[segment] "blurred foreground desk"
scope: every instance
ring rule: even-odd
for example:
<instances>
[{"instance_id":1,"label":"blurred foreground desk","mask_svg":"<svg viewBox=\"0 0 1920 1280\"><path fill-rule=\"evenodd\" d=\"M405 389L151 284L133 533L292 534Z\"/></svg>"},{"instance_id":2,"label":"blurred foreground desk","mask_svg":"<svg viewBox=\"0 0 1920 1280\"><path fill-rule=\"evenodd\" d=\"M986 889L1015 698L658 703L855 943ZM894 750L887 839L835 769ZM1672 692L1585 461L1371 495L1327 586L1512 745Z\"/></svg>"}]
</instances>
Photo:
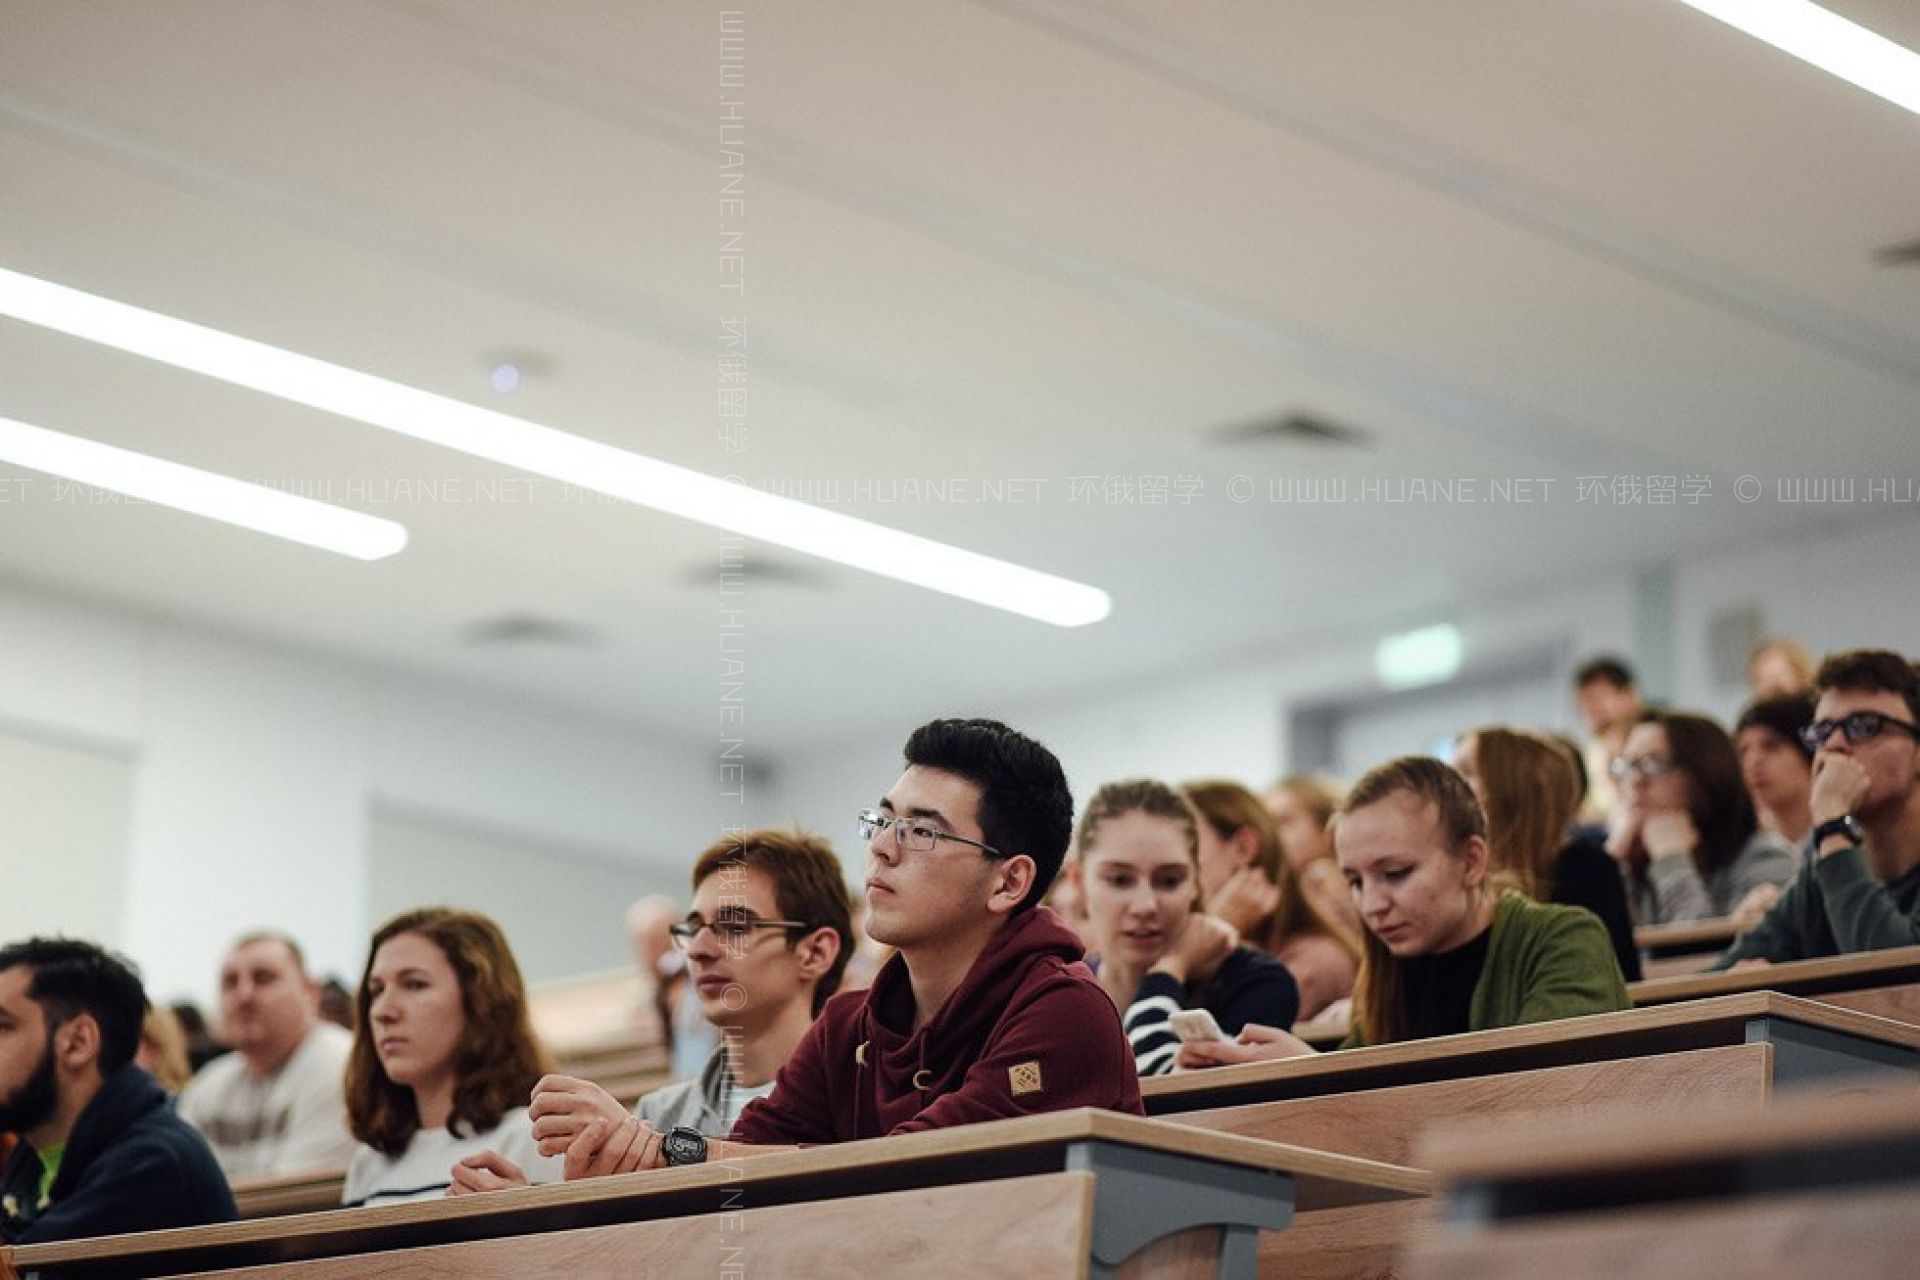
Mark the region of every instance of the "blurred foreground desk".
<instances>
[{"instance_id":1,"label":"blurred foreground desk","mask_svg":"<svg viewBox=\"0 0 1920 1280\"><path fill-rule=\"evenodd\" d=\"M714 1164L429 1203L299 1215L253 1222L15 1249L10 1262L23 1277L199 1276L470 1278L558 1274L573 1280L717 1272L769 1277L863 1274L1252 1277L1260 1229L1283 1230L1296 1213L1424 1196L1427 1175L1401 1167L1098 1111L1079 1110Z\"/></svg>"},{"instance_id":2,"label":"blurred foreground desk","mask_svg":"<svg viewBox=\"0 0 1920 1280\"><path fill-rule=\"evenodd\" d=\"M1747 1280L1808 1276L1909 1277L1920 1254L1920 1093L1905 1090L1795 1099L1759 1113L1725 1114L1648 1124L1621 1119L1602 1128L1578 1128L1529 1142L1456 1141L1436 1148L1431 1156L1446 1189L1447 1228L1418 1245L1409 1271L1423 1280L1492 1280L1547 1275L1566 1280L1588 1277L1740 1277Z\"/></svg>"}]
</instances>

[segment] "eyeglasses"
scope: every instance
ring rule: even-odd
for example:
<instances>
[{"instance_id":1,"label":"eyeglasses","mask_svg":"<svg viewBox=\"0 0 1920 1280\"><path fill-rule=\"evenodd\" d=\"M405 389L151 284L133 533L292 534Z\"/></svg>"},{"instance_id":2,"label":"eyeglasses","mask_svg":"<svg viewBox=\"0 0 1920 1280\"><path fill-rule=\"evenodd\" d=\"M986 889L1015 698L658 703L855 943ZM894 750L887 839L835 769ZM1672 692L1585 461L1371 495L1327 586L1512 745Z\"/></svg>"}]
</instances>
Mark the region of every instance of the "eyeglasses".
<instances>
[{"instance_id":1,"label":"eyeglasses","mask_svg":"<svg viewBox=\"0 0 1920 1280\"><path fill-rule=\"evenodd\" d=\"M1616 781L1625 782L1632 774L1650 780L1666 776L1677 770L1677 763L1669 757L1649 755L1633 759L1617 758L1609 765L1609 773Z\"/></svg>"},{"instance_id":2,"label":"eyeglasses","mask_svg":"<svg viewBox=\"0 0 1920 1280\"><path fill-rule=\"evenodd\" d=\"M1862 710L1837 719L1820 720L1800 730L1800 739L1809 751L1819 752L1836 729L1843 731L1848 744L1858 744L1873 740L1888 728L1897 728L1916 738L1920 738L1920 727L1877 712Z\"/></svg>"},{"instance_id":3,"label":"eyeglasses","mask_svg":"<svg viewBox=\"0 0 1920 1280\"><path fill-rule=\"evenodd\" d=\"M711 923L695 912L667 927L674 945L680 950L687 951L702 930L711 929L720 943L730 950L743 949L751 939L755 929L775 928L791 930L810 928L805 922L761 918L748 914L725 915Z\"/></svg>"},{"instance_id":4,"label":"eyeglasses","mask_svg":"<svg viewBox=\"0 0 1920 1280\"><path fill-rule=\"evenodd\" d=\"M992 846L942 830L923 820L905 816L893 818L872 809L860 811L857 819L860 836L869 842L882 830L891 828L897 847L914 852L931 852L942 838L969 845L984 851L986 855L997 858L1006 856Z\"/></svg>"}]
</instances>

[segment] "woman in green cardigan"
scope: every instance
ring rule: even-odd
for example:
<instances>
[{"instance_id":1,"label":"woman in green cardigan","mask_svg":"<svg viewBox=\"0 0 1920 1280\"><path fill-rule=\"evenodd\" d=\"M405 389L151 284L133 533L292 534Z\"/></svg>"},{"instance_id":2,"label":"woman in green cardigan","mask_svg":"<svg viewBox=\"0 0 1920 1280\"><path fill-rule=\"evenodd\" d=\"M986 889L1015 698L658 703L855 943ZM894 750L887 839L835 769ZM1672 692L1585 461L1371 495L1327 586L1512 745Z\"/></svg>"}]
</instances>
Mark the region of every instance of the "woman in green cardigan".
<instances>
[{"instance_id":1,"label":"woman in green cardigan","mask_svg":"<svg viewBox=\"0 0 1920 1280\"><path fill-rule=\"evenodd\" d=\"M1485 816L1463 777L1437 759L1407 756L1374 768L1354 786L1341 808L1335 831L1335 854L1367 930L1352 1030L1342 1049L1625 1009L1629 1000L1607 932L1585 909L1538 904L1490 878ZM1306 1043L1277 1028L1249 1025L1236 1041L1191 1041L1182 1047L1178 1065L1190 1069L1314 1052Z\"/></svg>"}]
</instances>

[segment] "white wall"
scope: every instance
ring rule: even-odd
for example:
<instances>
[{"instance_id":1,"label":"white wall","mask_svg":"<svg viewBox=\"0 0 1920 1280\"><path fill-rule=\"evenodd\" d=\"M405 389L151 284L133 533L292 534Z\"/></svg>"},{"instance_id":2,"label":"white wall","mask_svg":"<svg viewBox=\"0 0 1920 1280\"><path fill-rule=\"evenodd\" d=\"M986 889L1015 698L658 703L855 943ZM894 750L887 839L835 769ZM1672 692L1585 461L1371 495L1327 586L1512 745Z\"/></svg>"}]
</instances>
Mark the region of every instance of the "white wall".
<instances>
[{"instance_id":1,"label":"white wall","mask_svg":"<svg viewBox=\"0 0 1920 1280\"><path fill-rule=\"evenodd\" d=\"M131 762L123 886L93 882L76 868L61 890L107 903L92 919L119 922L101 937L141 963L155 996L211 1000L218 959L232 935L264 924L285 929L303 941L316 969L357 975L369 929L369 822L379 805L440 818L526 846L582 851L634 866L633 893L680 888L689 857L713 838L723 817L690 800L712 794L710 750L648 741L645 734L395 673L24 590L0 590L0 726L23 739L70 745ZM45 853L23 826L0 834L0 871ZM27 904L25 915L58 924L60 912ZM14 893L45 894L45 885L9 878Z\"/></svg>"},{"instance_id":2,"label":"white wall","mask_svg":"<svg viewBox=\"0 0 1920 1280\"><path fill-rule=\"evenodd\" d=\"M1038 737L1060 755L1078 799L1103 782L1141 773L1174 780L1221 774L1262 786L1287 768L1286 720L1291 705L1379 691L1371 666L1375 633L1336 634L1281 654L1213 665L1205 672L1144 677L1131 688L1006 710L1001 717ZM1768 631L1800 637L1816 655L1828 648L1866 646L1920 654L1920 522L1910 516L1869 522L1856 520L1812 536L1688 557L1674 564L1674 705L1733 715L1745 689L1716 686L1710 676L1707 627L1715 611L1747 604L1763 604ZM1463 629L1469 664L1499 666L1504 656L1558 651L1574 661L1603 651L1633 657L1636 601L1634 571L1625 570L1549 591L1460 604L1453 621ZM782 762L774 806L824 828L847 848L852 811L879 795L898 773L900 746L912 725L901 724L897 742L840 744L800 762ZM1576 711L1568 695L1552 728L1578 730Z\"/></svg>"},{"instance_id":3,"label":"white wall","mask_svg":"<svg viewBox=\"0 0 1920 1280\"><path fill-rule=\"evenodd\" d=\"M380 808L495 837L499 843L633 864L633 893L680 889L690 854L708 844L728 815L714 796L711 743L674 743L589 717L24 590L0 590L0 733L126 763L125 809L92 817L127 829L123 885L95 883L113 873L76 867L62 891L90 896L106 939L140 960L157 995L210 998L219 953L237 931L272 923L301 937L319 968L357 974L370 925L369 821ZM1109 779L1142 772L1177 779L1220 773L1261 784L1285 768L1288 707L1373 690L1371 634L1345 634L1192 672L1170 655L1172 676L1144 678L1121 690L985 710L1031 731L1059 752L1078 796ZM1920 651L1920 521L1844 523L1819 536L1692 557L1674 565L1674 702L1729 714L1740 692L1714 685L1705 632L1715 610L1760 602L1770 629L1797 635L1815 649L1863 643ZM1634 576L1625 572L1548 591L1460 605L1453 620L1464 630L1470 660L1497 663L1503 653L1630 651L1635 629ZM851 816L893 782L908 723L886 741L825 742L801 759L775 761L774 783L756 796L755 812L792 816L828 836L860 872ZM18 898L52 891L20 874L21 860L47 855L23 823L0 831L0 883ZM479 870L485 892L526 890L506 872ZM15 776L15 799L35 784Z\"/></svg>"},{"instance_id":4,"label":"white wall","mask_svg":"<svg viewBox=\"0 0 1920 1280\"><path fill-rule=\"evenodd\" d=\"M73 937L119 937L123 924L133 764L124 755L95 747L53 742L0 730L0 939L16 939L35 933L58 933Z\"/></svg>"}]
</instances>

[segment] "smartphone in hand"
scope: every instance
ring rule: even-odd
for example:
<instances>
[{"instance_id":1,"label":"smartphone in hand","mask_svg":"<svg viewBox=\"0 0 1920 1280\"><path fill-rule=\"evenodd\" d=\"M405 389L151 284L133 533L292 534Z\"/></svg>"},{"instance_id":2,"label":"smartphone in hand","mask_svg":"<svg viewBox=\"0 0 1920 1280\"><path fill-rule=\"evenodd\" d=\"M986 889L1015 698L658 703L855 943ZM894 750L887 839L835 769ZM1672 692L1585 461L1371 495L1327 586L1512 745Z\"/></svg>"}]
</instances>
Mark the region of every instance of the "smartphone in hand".
<instances>
[{"instance_id":1,"label":"smartphone in hand","mask_svg":"<svg viewBox=\"0 0 1920 1280\"><path fill-rule=\"evenodd\" d=\"M1205 1009L1186 1009L1169 1015L1169 1028L1180 1042L1208 1040L1225 1041L1229 1039L1210 1012Z\"/></svg>"}]
</instances>

